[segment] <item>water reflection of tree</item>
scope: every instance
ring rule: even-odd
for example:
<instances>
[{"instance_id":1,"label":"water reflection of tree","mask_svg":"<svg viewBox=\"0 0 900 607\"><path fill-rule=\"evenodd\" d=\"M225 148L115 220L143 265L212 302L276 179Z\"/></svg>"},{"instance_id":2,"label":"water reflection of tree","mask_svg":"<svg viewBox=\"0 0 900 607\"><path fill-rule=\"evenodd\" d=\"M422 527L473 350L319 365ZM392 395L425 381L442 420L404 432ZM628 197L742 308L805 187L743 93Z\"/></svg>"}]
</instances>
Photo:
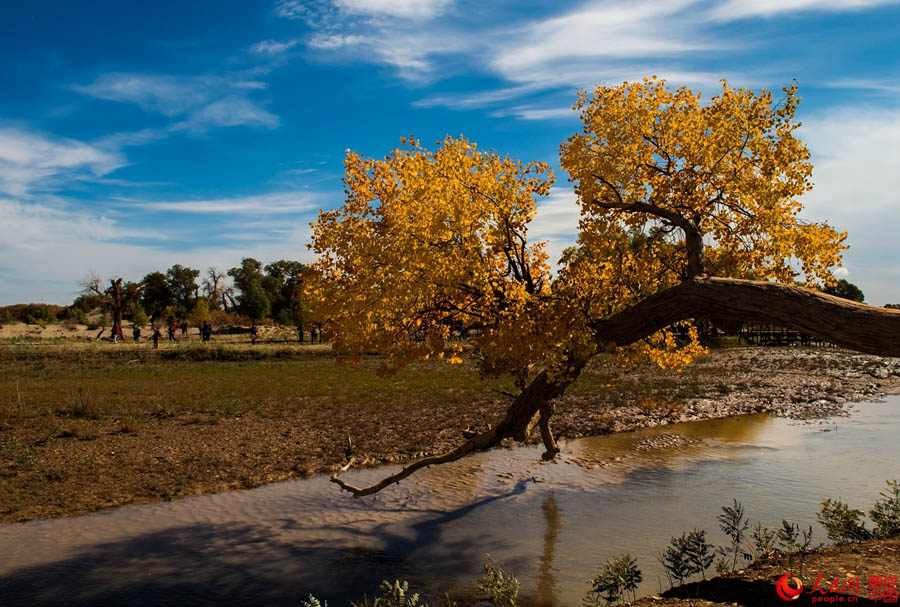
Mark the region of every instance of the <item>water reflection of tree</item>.
<instances>
[{"instance_id":1,"label":"water reflection of tree","mask_svg":"<svg viewBox=\"0 0 900 607\"><path fill-rule=\"evenodd\" d=\"M560 526L560 517L559 508L554 495L550 492L544 500L541 508L545 523L545 529L543 547L539 563L537 593L538 604L542 607L556 607L557 601L556 578L554 574L553 562L556 552Z\"/></svg>"}]
</instances>

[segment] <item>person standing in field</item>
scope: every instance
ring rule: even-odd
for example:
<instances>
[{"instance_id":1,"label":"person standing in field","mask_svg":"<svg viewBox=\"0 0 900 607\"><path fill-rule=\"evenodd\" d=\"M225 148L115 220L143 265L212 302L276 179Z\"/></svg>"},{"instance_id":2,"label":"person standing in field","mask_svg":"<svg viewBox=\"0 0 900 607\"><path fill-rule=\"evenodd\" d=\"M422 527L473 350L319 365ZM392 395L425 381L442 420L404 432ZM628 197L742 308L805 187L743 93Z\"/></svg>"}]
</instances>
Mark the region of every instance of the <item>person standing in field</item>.
<instances>
[{"instance_id":1,"label":"person standing in field","mask_svg":"<svg viewBox=\"0 0 900 607\"><path fill-rule=\"evenodd\" d=\"M176 341L175 333L176 331L176 324L173 318L170 322L167 329L168 333L168 341Z\"/></svg>"},{"instance_id":2,"label":"person standing in field","mask_svg":"<svg viewBox=\"0 0 900 607\"><path fill-rule=\"evenodd\" d=\"M301 324L299 327L298 325L298 342L302 344L304 340L304 334L303 329Z\"/></svg>"},{"instance_id":3,"label":"person standing in field","mask_svg":"<svg viewBox=\"0 0 900 607\"><path fill-rule=\"evenodd\" d=\"M135 324L133 326L132 334L134 343L139 343L140 341L141 333L141 329L139 325Z\"/></svg>"},{"instance_id":4,"label":"person standing in field","mask_svg":"<svg viewBox=\"0 0 900 607\"><path fill-rule=\"evenodd\" d=\"M257 328L254 326L252 326L250 336L251 341L251 345L255 345L258 338Z\"/></svg>"},{"instance_id":5,"label":"person standing in field","mask_svg":"<svg viewBox=\"0 0 900 607\"><path fill-rule=\"evenodd\" d=\"M122 333L121 325L117 321L112 328L112 337L113 343L118 344Z\"/></svg>"},{"instance_id":6,"label":"person standing in field","mask_svg":"<svg viewBox=\"0 0 900 607\"><path fill-rule=\"evenodd\" d=\"M188 322L187 320L184 320L181 326L181 334L184 339L187 335L189 327Z\"/></svg>"},{"instance_id":7,"label":"person standing in field","mask_svg":"<svg viewBox=\"0 0 900 607\"><path fill-rule=\"evenodd\" d=\"M153 338L154 348L158 350L159 344L159 342L162 337L161 331L160 331L159 327L154 327L154 330L152 338Z\"/></svg>"}]
</instances>

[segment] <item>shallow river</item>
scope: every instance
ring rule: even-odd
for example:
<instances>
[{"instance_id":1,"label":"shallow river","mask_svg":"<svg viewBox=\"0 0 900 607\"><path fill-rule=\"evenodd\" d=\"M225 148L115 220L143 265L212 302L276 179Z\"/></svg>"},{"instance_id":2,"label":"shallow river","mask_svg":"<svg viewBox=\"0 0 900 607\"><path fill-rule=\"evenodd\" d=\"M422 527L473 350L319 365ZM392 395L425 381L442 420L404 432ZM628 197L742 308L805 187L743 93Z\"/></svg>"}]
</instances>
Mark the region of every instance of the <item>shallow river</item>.
<instances>
[{"instance_id":1,"label":"shallow river","mask_svg":"<svg viewBox=\"0 0 900 607\"><path fill-rule=\"evenodd\" d=\"M539 463L539 448L500 449L421 473L373 498L354 500L321 477L266 486L252 490L129 507L81 517L0 525L0 605L296 605L310 591L335 607L374 589L382 578L405 577L431 597L436 589L451 589L463 597L471 592L486 553L519 577L524 606L577 605L603 560L629 550L645 574L640 594L658 593L663 576L655 557L673 536L696 526L708 529L714 544L725 543L715 524L720 508L734 497L742 502L753 520L775 527L783 518L814 526L816 542L826 539L814 515L823 496L843 497L853 507L868 510L887 479L900 478L900 396L882 403L857 405L851 417L806 423L760 415L682 424L565 442L561 462ZM692 440L674 448L642 449L649 437L677 433ZM348 479L362 484L391 470L387 468L349 473Z\"/></svg>"}]
</instances>

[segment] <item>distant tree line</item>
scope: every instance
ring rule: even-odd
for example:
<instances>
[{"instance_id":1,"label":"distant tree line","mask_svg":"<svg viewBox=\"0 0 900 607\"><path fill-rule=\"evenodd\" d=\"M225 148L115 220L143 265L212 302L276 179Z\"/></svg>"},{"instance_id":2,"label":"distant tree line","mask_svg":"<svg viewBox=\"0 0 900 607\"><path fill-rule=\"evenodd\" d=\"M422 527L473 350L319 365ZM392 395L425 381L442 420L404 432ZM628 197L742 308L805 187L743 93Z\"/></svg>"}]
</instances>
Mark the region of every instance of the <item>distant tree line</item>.
<instances>
[{"instance_id":1,"label":"distant tree line","mask_svg":"<svg viewBox=\"0 0 900 607\"><path fill-rule=\"evenodd\" d=\"M151 272L138 281L128 281L121 277L103 279L93 274L80 282L80 294L68 307L43 304L22 304L0 308L0 322L28 322L32 324L45 324L67 319L87 325L87 315L101 308L112 324L127 319L139 324L160 321L188 321L195 326L212 319L228 321L241 317L252 322L276 322L280 324L302 326L304 314L301 292L306 266L299 261L279 260L265 265L255 258L243 258L240 265L223 272L212 266L201 276L200 270L176 264L165 271Z\"/></svg>"}]
</instances>

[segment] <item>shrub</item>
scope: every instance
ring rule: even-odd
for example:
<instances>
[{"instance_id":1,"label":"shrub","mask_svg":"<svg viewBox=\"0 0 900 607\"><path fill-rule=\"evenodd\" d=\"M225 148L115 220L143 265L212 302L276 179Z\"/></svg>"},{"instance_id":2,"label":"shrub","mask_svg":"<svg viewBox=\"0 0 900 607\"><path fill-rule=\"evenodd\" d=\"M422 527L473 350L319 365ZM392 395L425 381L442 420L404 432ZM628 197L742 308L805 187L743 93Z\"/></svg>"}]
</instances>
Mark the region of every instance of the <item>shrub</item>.
<instances>
[{"instance_id":1,"label":"shrub","mask_svg":"<svg viewBox=\"0 0 900 607\"><path fill-rule=\"evenodd\" d=\"M769 557L776 552L775 543L777 536L776 530L764 527L759 522L752 528L751 537L753 544L753 557L757 559Z\"/></svg>"},{"instance_id":2,"label":"shrub","mask_svg":"<svg viewBox=\"0 0 900 607\"><path fill-rule=\"evenodd\" d=\"M613 605L625 600L629 591L634 601L637 586L642 580L642 572L637 568L636 561L626 553L605 562L601 571L591 582L592 588L584 598L583 603L584 607L595 607Z\"/></svg>"},{"instance_id":3,"label":"shrub","mask_svg":"<svg viewBox=\"0 0 900 607\"><path fill-rule=\"evenodd\" d=\"M865 528L864 523L860 520L864 513L860 510L850 508L839 499L835 500L828 498L822 502L817 518L819 522L826 530L828 538L837 542L851 542L869 538L872 534Z\"/></svg>"},{"instance_id":4,"label":"shrub","mask_svg":"<svg viewBox=\"0 0 900 607\"><path fill-rule=\"evenodd\" d=\"M714 558L712 551L713 546L706 542L706 531L695 529L687 535L688 549L688 559L694 569L694 573L700 573L705 580L705 572L713 562Z\"/></svg>"},{"instance_id":5,"label":"shrub","mask_svg":"<svg viewBox=\"0 0 900 607\"><path fill-rule=\"evenodd\" d=\"M875 525L873 533L877 538L887 538L900 534L900 483L894 479L893 481L887 481L888 488L880 493L882 499L876 501L868 515Z\"/></svg>"},{"instance_id":6,"label":"shrub","mask_svg":"<svg viewBox=\"0 0 900 607\"><path fill-rule=\"evenodd\" d=\"M240 324L231 313L221 310L212 310L210 313L210 321L214 328L220 328L231 325Z\"/></svg>"},{"instance_id":7,"label":"shrub","mask_svg":"<svg viewBox=\"0 0 900 607\"><path fill-rule=\"evenodd\" d=\"M802 575L805 559L805 552L810 548L813 535L812 526L802 531L797 523L793 523L783 520L781 528L777 530L776 535L778 539L780 548L784 551L788 553L788 565L792 570L794 555L799 553L800 567L800 575Z\"/></svg>"},{"instance_id":8,"label":"shrub","mask_svg":"<svg viewBox=\"0 0 900 607\"><path fill-rule=\"evenodd\" d=\"M478 579L478 588L485 593L491 604L497 607L516 607L519 588L519 583L515 576L508 573L499 565L494 562L488 554L488 559L484 564L485 575Z\"/></svg>"},{"instance_id":9,"label":"shrub","mask_svg":"<svg viewBox=\"0 0 900 607\"><path fill-rule=\"evenodd\" d=\"M140 326L144 326L149 323L149 319L143 307L140 303L136 303L134 307L131 317L133 324Z\"/></svg>"},{"instance_id":10,"label":"shrub","mask_svg":"<svg viewBox=\"0 0 900 607\"><path fill-rule=\"evenodd\" d=\"M688 533L683 533L681 537L672 537L669 546L662 555L661 561L670 579L678 580L680 586L684 580L696 574L701 574L705 580L705 571L713 564L714 556L711 551L713 545L706 543L706 531L696 529Z\"/></svg>"},{"instance_id":11,"label":"shrub","mask_svg":"<svg viewBox=\"0 0 900 607\"><path fill-rule=\"evenodd\" d=\"M385 580L378 589L382 592L382 596L376 598L371 602L366 596L359 602L351 601L351 607L426 607L419 602L419 596L417 593L407 596L408 590L408 583L405 581L401 582L397 580L392 584Z\"/></svg>"},{"instance_id":12,"label":"shrub","mask_svg":"<svg viewBox=\"0 0 900 607\"><path fill-rule=\"evenodd\" d=\"M408 582L396 580L393 584L384 580L378 588L382 595L371 600L365 595L361 601L350 601L350 607L427 607L424 603L420 603L418 594L408 595ZM321 601L311 594L305 599L300 601L300 607L328 607L327 601ZM444 594L444 607L457 607L456 603L450 599L449 595Z\"/></svg>"},{"instance_id":13,"label":"shrub","mask_svg":"<svg viewBox=\"0 0 900 607\"><path fill-rule=\"evenodd\" d=\"M749 527L749 523L742 505L737 500L733 498L733 506L722 506L722 513L718 517L720 528L731 541L730 546L718 548L718 552L723 558L723 564L727 565L730 561L730 570L735 571L738 559L742 558L746 561L750 560L751 556L744 548L744 537ZM716 571L721 571L719 566Z\"/></svg>"}]
</instances>

